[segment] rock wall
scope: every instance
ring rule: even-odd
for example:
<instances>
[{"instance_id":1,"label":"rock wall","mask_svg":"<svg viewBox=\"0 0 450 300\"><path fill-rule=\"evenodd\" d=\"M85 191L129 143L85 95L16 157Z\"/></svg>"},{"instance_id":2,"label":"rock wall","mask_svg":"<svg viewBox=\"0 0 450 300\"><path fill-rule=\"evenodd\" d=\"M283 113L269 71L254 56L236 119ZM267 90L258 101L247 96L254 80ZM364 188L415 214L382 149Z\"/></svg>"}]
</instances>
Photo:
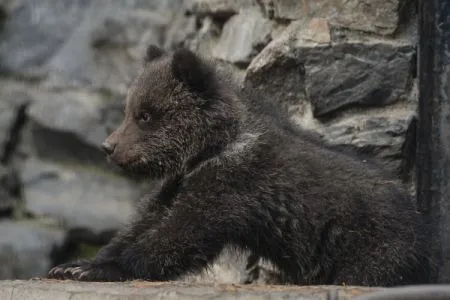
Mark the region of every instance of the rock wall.
<instances>
[{"instance_id":1,"label":"rock wall","mask_svg":"<svg viewBox=\"0 0 450 300\"><path fill-rule=\"evenodd\" d=\"M122 103L127 86L140 69L145 48L150 42L169 49L185 46L221 61L233 68L242 87L260 89L298 124L315 131L331 144L354 148L376 158L389 169L409 180L410 156L412 150L415 112L417 104L415 64L416 54L415 1L347 0L132 0L27 1L23 0L0 0L0 266L0 279L28 278L45 274L50 266L80 255L92 255L126 220L140 197L159 183L135 182L107 163L98 145L122 119ZM190 280L231 282L248 280L246 258L232 259L227 251L207 277L195 277ZM256 270L271 272L270 264Z\"/></svg>"}]
</instances>

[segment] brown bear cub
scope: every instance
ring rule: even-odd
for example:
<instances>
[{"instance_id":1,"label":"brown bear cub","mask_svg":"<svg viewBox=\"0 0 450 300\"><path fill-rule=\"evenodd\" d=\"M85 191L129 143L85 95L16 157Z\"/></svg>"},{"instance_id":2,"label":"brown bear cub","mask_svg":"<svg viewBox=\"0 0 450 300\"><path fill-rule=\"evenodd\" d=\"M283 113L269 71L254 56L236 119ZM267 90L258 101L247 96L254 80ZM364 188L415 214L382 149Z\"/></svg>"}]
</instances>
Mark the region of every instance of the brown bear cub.
<instances>
[{"instance_id":1,"label":"brown bear cub","mask_svg":"<svg viewBox=\"0 0 450 300\"><path fill-rule=\"evenodd\" d=\"M155 46L149 46L144 70L131 85L126 100L124 121L102 144L111 162L134 174L165 180L161 190L149 199L142 199L141 207L125 228L91 260L81 260L56 266L48 273L50 278L90 281L119 281L137 279L156 281L175 280L182 275L200 271L209 266L226 245L247 249L277 266L291 284L334 284L388 286L430 282L433 271L427 237L429 232L423 219L416 211L412 200L399 184L374 164L368 164L349 154L330 148L301 130L290 129L270 116L270 112L263 114L249 108L248 96L232 85L211 62L186 49L178 49L169 54Z\"/></svg>"}]
</instances>

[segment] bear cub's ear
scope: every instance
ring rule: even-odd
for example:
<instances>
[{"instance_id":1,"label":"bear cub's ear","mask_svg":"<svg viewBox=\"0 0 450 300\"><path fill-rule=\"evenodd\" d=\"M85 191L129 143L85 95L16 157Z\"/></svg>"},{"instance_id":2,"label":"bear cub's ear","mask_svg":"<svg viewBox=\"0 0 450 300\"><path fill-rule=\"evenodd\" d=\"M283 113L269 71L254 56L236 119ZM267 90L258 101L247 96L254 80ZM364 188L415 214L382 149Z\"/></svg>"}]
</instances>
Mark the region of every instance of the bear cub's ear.
<instances>
[{"instance_id":1,"label":"bear cub's ear","mask_svg":"<svg viewBox=\"0 0 450 300\"><path fill-rule=\"evenodd\" d=\"M172 72L175 78L180 81L186 84L190 88L195 91L200 93L207 92L213 79L212 77L213 75L210 68L203 62L201 58L194 53L187 49L183 48L180 48L174 51L172 62Z\"/></svg>"},{"instance_id":2,"label":"bear cub's ear","mask_svg":"<svg viewBox=\"0 0 450 300\"><path fill-rule=\"evenodd\" d=\"M164 55L164 50L163 50L157 46L152 44L150 44L147 48L146 52L145 61L149 62L155 59L159 58Z\"/></svg>"}]
</instances>

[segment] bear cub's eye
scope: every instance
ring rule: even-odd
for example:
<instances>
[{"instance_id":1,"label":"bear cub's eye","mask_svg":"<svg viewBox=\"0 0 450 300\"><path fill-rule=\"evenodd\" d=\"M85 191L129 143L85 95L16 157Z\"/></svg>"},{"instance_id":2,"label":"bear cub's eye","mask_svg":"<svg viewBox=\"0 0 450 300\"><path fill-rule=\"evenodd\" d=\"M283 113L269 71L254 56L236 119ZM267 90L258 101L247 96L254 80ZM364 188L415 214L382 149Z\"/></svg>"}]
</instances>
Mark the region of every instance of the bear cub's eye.
<instances>
[{"instance_id":1,"label":"bear cub's eye","mask_svg":"<svg viewBox=\"0 0 450 300\"><path fill-rule=\"evenodd\" d=\"M146 113L142 113L140 117L140 121L147 123L151 121L151 117L149 113L145 112Z\"/></svg>"}]
</instances>

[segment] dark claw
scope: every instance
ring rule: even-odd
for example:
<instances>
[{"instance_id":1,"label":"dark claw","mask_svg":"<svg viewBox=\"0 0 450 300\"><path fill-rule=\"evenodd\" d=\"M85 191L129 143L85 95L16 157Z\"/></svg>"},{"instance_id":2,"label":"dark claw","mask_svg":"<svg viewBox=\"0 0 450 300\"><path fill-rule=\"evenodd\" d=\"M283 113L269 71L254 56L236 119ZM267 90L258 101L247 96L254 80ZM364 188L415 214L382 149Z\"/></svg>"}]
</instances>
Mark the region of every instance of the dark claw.
<instances>
[{"instance_id":1,"label":"dark claw","mask_svg":"<svg viewBox=\"0 0 450 300\"><path fill-rule=\"evenodd\" d=\"M73 275L71 271L71 270L84 266L90 265L92 263L88 260L78 260L76 261L63 264L62 264L52 268L48 273L48 274L47 278L62 279L60 280L69 279L73 279Z\"/></svg>"},{"instance_id":2,"label":"dark claw","mask_svg":"<svg viewBox=\"0 0 450 300\"><path fill-rule=\"evenodd\" d=\"M105 262L94 262L87 260L80 260L73 262L69 263L60 265L55 267L50 270L47 277L50 278L66 280L89 281L122 281L127 280L123 273L116 265L113 261Z\"/></svg>"}]
</instances>

